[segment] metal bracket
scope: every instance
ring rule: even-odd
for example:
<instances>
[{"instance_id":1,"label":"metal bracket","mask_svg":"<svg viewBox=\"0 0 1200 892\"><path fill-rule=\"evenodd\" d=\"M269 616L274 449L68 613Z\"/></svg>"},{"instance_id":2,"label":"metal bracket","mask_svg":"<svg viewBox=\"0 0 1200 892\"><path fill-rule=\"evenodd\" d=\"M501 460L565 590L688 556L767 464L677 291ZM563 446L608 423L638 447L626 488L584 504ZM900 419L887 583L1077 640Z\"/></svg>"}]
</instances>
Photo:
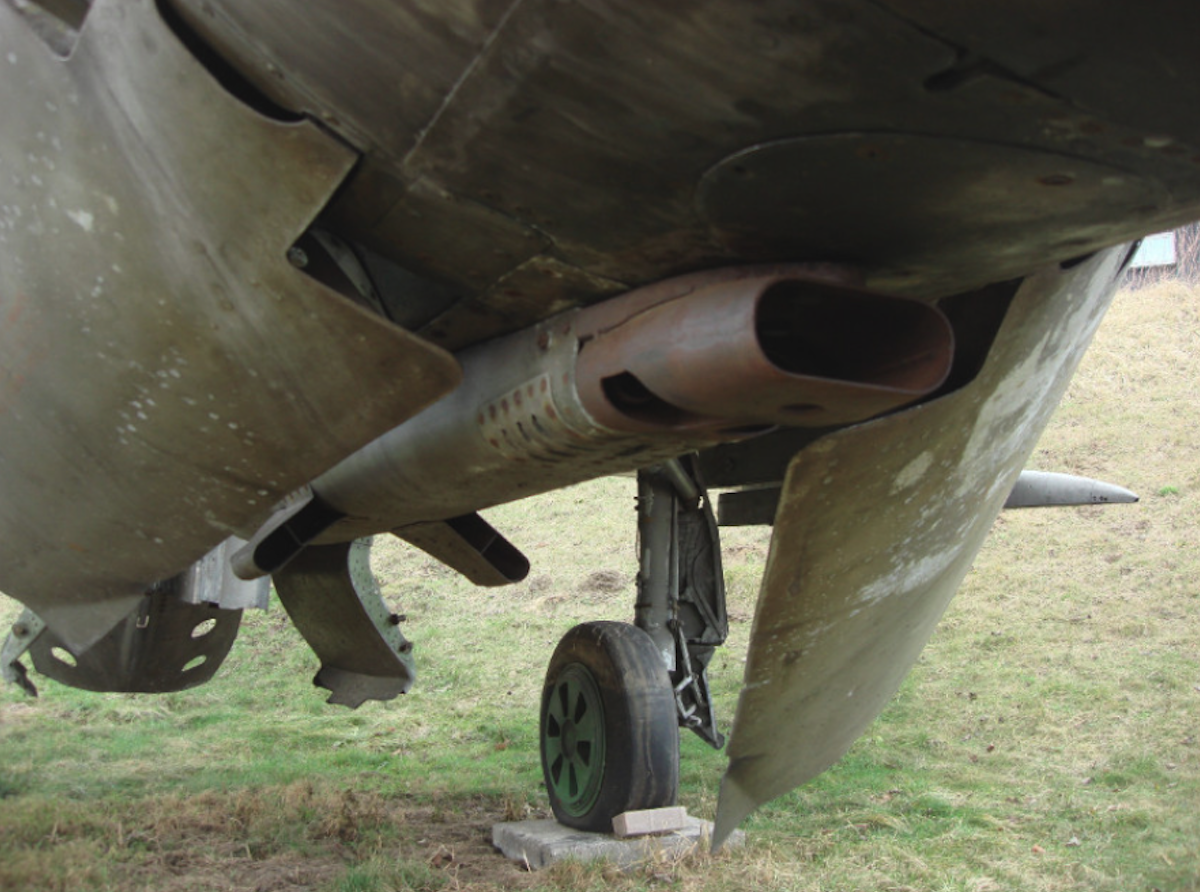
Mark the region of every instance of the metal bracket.
<instances>
[{"instance_id":1,"label":"metal bracket","mask_svg":"<svg viewBox=\"0 0 1200 892\"><path fill-rule=\"evenodd\" d=\"M29 678L26 668L20 661L20 657L26 652L45 629L45 623L30 610L26 608L13 625L0 650L0 676L6 682L17 685L28 695L34 697L38 696L37 688Z\"/></svg>"},{"instance_id":2,"label":"metal bracket","mask_svg":"<svg viewBox=\"0 0 1200 892\"><path fill-rule=\"evenodd\" d=\"M728 628L718 529L707 493L693 461L689 456L645 469L638 473L639 568L635 624L647 632L658 645L672 681L680 726L691 730L715 748L723 746L724 738L717 729L706 672L716 647L724 643Z\"/></svg>"},{"instance_id":3,"label":"metal bracket","mask_svg":"<svg viewBox=\"0 0 1200 892\"><path fill-rule=\"evenodd\" d=\"M452 568L477 585L486 586L500 586L517 582L525 578L530 568L529 561L519 550L476 512L442 521L410 525L394 530L395 535L424 551L447 566Z\"/></svg>"},{"instance_id":4,"label":"metal bracket","mask_svg":"<svg viewBox=\"0 0 1200 892\"><path fill-rule=\"evenodd\" d=\"M405 617L389 612L369 567L370 538L348 543L307 547L274 576L276 591L294 624L321 661L321 667L312 682L332 692L327 702L356 708L368 699L389 700L410 689L416 676L411 644L398 628Z\"/></svg>"}]
</instances>

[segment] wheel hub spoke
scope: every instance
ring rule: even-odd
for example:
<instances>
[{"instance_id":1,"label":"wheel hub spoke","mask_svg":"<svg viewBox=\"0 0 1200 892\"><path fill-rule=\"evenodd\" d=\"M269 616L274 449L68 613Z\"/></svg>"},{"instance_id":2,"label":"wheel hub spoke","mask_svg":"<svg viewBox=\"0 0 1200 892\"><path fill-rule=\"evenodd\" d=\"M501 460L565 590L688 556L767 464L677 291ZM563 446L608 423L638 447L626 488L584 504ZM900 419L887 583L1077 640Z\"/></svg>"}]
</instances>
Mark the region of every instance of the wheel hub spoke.
<instances>
[{"instance_id":1,"label":"wheel hub spoke","mask_svg":"<svg viewBox=\"0 0 1200 892\"><path fill-rule=\"evenodd\" d=\"M548 703L544 744L551 783L557 796L572 810L586 811L598 793L603 771L603 712L598 690L589 672L581 666L572 665L563 672Z\"/></svg>"}]
</instances>

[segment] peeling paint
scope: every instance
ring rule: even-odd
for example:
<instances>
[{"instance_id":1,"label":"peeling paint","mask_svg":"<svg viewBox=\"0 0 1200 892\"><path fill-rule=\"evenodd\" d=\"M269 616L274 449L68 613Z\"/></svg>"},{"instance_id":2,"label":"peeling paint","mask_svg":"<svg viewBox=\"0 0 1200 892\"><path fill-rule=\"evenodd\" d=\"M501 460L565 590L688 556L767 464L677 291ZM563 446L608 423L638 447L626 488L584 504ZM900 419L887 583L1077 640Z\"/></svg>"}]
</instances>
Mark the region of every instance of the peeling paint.
<instances>
[{"instance_id":1,"label":"peeling paint","mask_svg":"<svg viewBox=\"0 0 1200 892\"><path fill-rule=\"evenodd\" d=\"M934 460L933 453L926 451L906 465L897 476L891 490L892 494L896 494L917 484L926 474L932 465Z\"/></svg>"},{"instance_id":2,"label":"peeling paint","mask_svg":"<svg viewBox=\"0 0 1200 892\"><path fill-rule=\"evenodd\" d=\"M83 210L70 210L66 212L68 217L75 223L87 232L91 233L93 231L94 217L90 212Z\"/></svg>"}]
</instances>

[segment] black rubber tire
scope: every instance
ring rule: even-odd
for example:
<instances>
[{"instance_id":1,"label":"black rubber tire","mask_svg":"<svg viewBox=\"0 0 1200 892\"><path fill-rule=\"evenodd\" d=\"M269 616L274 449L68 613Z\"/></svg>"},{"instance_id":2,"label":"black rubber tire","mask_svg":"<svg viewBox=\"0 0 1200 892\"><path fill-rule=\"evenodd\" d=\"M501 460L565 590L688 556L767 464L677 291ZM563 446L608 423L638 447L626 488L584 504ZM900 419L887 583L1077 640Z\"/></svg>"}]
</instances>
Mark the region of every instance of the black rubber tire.
<instances>
[{"instance_id":1,"label":"black rubber tire","mask_svg":"<svg viewBox=\"0 0 1200 892\"><path fill-rule=\"evenodd\" d=\"M665 664L650 636L633 625L616 622L592 622L578 625L564 635L550 661L543 690L540 717L540 737L543 773L555 818L564 825L587 831L612 832L612 817L629 810L655 808L676 803L679 769L679 736L673 692ZM574 726L568 745L566 725L582 707L582 727L593 721L585 736L597 734L596 715L587 711L600 704L599 739L588 739L590 765L581 764L574 739ZM568 778L573 767L583 769L578 791Z\"/></svg>"}]
</instances>

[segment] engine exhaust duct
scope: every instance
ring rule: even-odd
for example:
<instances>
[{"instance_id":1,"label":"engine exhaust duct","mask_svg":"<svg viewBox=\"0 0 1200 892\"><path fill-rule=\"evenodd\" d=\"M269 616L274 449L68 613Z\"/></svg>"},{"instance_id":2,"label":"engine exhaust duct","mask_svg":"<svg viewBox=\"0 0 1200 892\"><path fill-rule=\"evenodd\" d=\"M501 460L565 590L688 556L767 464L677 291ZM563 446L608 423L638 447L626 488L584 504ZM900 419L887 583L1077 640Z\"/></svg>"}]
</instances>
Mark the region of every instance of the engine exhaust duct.
<instances>
[{"instance_id":1,"label":"engine exhaust duct","mask_svg":"<svg viewBox=\"0 0 1200 892\"><path fill-rule=\"evenodd\" d=\"M340 463L312 484L321 503L346 516L315 541L329 541L452 517L602 475L636 469L699 447L744 438L779 425L821 427L854 423L897 408L932 393L947 378L953 354L953 334L945 316L929 304L856 290L826 268L791 266L707 272L658 283L461 352L465 380L456 391Z\"/></svg>"},{"instance_id":2,"label":"engine exhaust duct","mask_svg":"<svg viewBox=\"0 0 1200 892\"><path fill-rule=\"evenodd\" d=\"M615 429L647 431L663 427L727 427L729 423L825 427L863 420L917 399L939 386L946 377L952 344L948 325L939 312L922 303L794 277L753 277L711 284L630 315L618 300L581 313L578 325L581 343L576 375L581 398L591 417ZM656 418L653 406L661 406L664 416Z\"/></svg>"}]
</instances>

